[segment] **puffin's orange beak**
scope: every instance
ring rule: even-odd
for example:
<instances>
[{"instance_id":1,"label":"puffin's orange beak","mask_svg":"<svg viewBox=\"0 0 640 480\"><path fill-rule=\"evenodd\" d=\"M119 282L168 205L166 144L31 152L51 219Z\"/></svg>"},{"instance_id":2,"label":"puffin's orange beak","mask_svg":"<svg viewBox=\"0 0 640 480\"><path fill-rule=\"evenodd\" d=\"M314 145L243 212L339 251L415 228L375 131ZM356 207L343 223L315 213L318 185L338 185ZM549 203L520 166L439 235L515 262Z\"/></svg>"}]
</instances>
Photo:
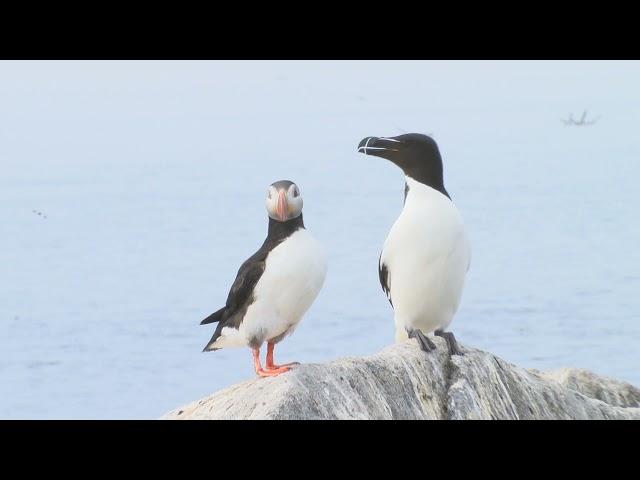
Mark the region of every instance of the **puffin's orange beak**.
<instances>
[{"instance_id":1,"label":"puffin's orange beak","mask_svg":"<svg viewBox=\"0 0 640 480\"><path fill-rule=\"evenodd\" d=\"M282 221L286 221L288 214L288 204L287 202L286 191L278 191L278 198L277 202L276 211L278 218Z\"/></svg>"}]
</instances>

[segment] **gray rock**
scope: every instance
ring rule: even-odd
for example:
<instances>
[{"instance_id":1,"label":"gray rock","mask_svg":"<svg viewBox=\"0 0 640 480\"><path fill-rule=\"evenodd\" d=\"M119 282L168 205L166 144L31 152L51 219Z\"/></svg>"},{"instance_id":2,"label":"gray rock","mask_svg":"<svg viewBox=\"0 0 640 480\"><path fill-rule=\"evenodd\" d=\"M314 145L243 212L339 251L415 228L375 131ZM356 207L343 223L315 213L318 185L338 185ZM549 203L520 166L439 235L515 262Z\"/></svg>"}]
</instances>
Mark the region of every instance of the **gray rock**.
<instances>
[{"instance_id":1,"label":"gray rock","mask_svg":"<svg viewBox=\"0 0 640 480\"><path fill-rule=\"evenodd\" d=\"M600 400L610 405L624 407L640 407L640 389L639 389L628 383L599 376L587 370L574 368L563 368L547 372L539 372L542 377L549 379L554 380L567 387L591 398Z\"/></svg>"},{"instance_id":2,"label":"gray rock","mask_svg":"<svg viewBox=\"0 0 640 480\"><path fill-rule=\"evenodd\" d=\"M166 414L162 419L640 419L640 390L626 383L598 376L585 370L565 369L548 373L520 368L482 350L464 348L464 356L450 356L444 339L436 337L437 350L427 354L421 351L414 340L390 346L374 356L362 358L344 358L325 364L305 364L277 377L252 379L232 386Z\"/></svg>"}]
</instances>

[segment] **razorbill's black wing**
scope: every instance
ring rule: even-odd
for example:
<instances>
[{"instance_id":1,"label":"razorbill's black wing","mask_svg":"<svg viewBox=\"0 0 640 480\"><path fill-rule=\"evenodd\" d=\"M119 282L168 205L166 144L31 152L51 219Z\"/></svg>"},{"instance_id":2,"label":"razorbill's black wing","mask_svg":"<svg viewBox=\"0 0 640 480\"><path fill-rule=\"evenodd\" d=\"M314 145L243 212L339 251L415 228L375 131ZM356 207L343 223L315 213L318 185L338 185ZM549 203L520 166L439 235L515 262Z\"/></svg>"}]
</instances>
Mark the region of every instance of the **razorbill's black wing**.
<instances>
[{"instance_id":1,"label":"razorbill's black wing","mask_svg":"<svg viewBox=\"0 0 640 480\"><path fill-rule=\"evenodd\" d=\"M393 307L393 303L390 294L388 274L388 269L386 265L382 261L381 257L383 256L381 252L378 265L379 280L382 288L389 302Z\"/></svg>"}]
</instances>

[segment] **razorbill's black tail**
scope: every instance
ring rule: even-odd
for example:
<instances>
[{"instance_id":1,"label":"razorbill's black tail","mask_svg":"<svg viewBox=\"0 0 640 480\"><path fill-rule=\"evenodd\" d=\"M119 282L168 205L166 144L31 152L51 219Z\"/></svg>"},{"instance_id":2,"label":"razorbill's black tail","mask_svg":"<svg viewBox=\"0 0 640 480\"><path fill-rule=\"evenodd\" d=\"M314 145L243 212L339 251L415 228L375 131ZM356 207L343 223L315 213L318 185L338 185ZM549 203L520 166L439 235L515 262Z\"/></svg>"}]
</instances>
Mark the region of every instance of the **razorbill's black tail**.
<instances>
[{"instance_id":1,"label":"razorbill's black tail","mask_svg":"<svg viewBox=\"0 0 640 480\"><path fill-rule=\"evenodd\" d=\"M226 308L226 306L220 309L207 317L203 320L202 320L200 324L202 325L207 324L218 322L222 319L223 314Z\"/></svg>"}]
</instances>

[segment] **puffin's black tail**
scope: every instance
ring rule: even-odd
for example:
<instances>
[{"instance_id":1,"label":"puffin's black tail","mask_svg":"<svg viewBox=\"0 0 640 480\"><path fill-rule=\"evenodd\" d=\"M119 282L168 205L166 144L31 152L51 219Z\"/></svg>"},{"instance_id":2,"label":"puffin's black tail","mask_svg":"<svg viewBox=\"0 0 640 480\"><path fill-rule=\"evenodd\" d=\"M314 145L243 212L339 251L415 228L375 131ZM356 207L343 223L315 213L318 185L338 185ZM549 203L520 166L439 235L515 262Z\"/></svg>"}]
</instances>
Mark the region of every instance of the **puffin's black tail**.
<instances>
[{"instance_id":1,"label":"puffin's black tail","mask_svg":"<svg viewBox=\"0 0 640 480\"><path fill-rule=\"evenodd\" d=\"M219 350L221 348L217 348L213 347L213 346L217 339L221 336L223 325L222 323L219 323L212 337L205 347L204 346L203 352Z\"/></svg>"},{"instance_id":2,"label":"puffin's black tail","mask_svg":"<svg viewBox=\"0 0 640 480\"><path fill-rule=\"evenodd\" d=\"M226 306L225 306L207 317L203 320L202 320L200 324L202 325L207 324L218 322L222 319L223 314L226 308Z\"/></svg>"}]
</instances>

